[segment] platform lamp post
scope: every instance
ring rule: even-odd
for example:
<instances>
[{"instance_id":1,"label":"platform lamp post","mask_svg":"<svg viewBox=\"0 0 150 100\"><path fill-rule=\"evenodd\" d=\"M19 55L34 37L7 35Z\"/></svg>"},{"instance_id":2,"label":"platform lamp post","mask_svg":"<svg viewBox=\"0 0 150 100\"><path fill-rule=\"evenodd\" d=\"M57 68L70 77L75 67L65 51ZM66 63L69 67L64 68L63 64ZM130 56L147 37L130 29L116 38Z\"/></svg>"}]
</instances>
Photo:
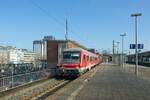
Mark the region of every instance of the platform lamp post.
<instances>
[{"instance_id":1,"label":"platform lamp post","mask_svg":"<svg viewBox=\"0 0 150 100\"><path fill-rule=\"evenodd\" d=\"M124 68L124 36L126 36L126 33L122 34L119 35L122 37L122 68Z\"/></svg>"},{"instance_id":2,"label":"platform lamp post","mask_svg":"<svg viewBox=\"0 0 150 100\"><path fill-rule=\"evenodd\" d=\"M135 52L136 58L135 56L136 60L135 69L135 74L138 75L138 36L137 27L138 29L137 24L137 18L138 16L142 16L142 13L134 13L130 15L132 16L130 17L135 17Z\"/></svg>"}]
</instances>

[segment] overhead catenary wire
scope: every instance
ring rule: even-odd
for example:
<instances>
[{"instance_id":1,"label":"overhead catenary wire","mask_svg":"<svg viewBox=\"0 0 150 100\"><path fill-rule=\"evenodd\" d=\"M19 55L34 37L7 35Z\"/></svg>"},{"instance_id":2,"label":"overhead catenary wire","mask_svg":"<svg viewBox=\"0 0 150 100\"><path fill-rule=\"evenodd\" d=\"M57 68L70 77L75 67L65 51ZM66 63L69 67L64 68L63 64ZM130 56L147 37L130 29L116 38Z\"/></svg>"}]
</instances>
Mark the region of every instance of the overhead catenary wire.
<instances>
[{"instance_id":1,"label":"overhead catenary wire","mask_svg":"<svg viewBox=\"0 0 150 100\"><path fill-rule=\"evenodd\" d=\"M65 21L61 21L57 19L59 18L54 17L51 13L46 10L37 3L32 0L28 0L29 2L40 10L48 17L54 21L58 24L66 29L67 29L67 35L67 39L69 37L69 33L73 33L71 34L78 33L74 31L75 30L70 29L69 24L71 23L68 23L68 17L67 20L67 28L66 27L66 18ZM78 37L82 37L78 34L75 34L75 36L78 35ZM65 33L65 37L66 39L66 35Z\"/></svg>"},{"instance_id":2,"label":"overhead catenary wire","mask_svg":"<svg viewBox=\"0 0 150 100\"><path fill-rule=\"evenodd\" d=\"M32 0L28 0L29 2L40 10L44 13L46 14L44 15L48 15L47 16L58 24L64 27L66 25L55 17L51 15L53 14L50 14L50 12L48 12L43 8Z\"/></svg>"}]
</instances>

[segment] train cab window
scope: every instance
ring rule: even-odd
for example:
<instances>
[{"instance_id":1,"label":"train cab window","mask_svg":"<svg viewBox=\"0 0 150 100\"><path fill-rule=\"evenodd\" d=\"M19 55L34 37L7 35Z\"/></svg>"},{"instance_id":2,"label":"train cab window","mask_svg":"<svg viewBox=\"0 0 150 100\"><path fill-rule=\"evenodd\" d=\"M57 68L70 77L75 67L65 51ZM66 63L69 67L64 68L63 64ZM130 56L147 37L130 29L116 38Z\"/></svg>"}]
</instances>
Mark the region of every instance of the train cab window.
<instances>
[{"instance_id":1,"label":"train cab window","mask_svg":"<svg viewBox=\"0 0 150 100\"><path fill-rule=\"evenodd\" d=\"M73 58L71 59L78 60L80 55L78 54L80 53L72 53L71 57Z\"/></svg>"},{"instance_id":2,"label":"train cab window","mask_svg":"<svg viewBox=\"0 0 150 100\"><path fill-rule=\"evenodd\" d=\"M71 58L71 54L66 52L67 53L63 53L63 59L70 59Z\"/></svg>"},{"instance_id":3,"label":"train cab window","mask_svg":"<svg viewBox=\"0 0 150 100\"><path fill-rule=\"evenodd\" d=\"M78 63L80 60L80 52L63 52L63 62L66 63L72 63L70 62L74 63Z\"/></svg>"}]
</instances>

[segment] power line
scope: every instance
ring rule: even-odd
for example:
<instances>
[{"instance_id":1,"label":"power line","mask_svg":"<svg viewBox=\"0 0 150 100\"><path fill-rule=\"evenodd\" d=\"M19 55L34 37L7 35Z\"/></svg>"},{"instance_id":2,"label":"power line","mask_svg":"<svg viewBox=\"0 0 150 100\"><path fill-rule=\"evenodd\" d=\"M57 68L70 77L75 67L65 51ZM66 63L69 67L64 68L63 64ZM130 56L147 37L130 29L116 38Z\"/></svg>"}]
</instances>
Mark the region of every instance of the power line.
<instances>
[{"instance_id":1,"label":"power line","mask_svg":"<svg viewBox=\"0 0 150 100\"><path fill-rule=\"evenodd\" d=\"M53 14L48 13L46 10L41 7L36 3L32 0L29 0L31 4L32 4L39 9L44 13L50 18L60 25L64 27L66 25L63 23L53 16L51 15Z\"/></svg>"},{"instance_id":2,"label":"power line","mask_svg":"<svg viewBox=\"0 0 150 100\"><path fill-rule=\"evenodd\" d=\"M43 8L32 0L29 0L29 2L40 10L44 13L46 14L44 15L47 15L50 19L54 20L57 24L61 25L61 26L66 28L65 37L65 39L68 39L68 34L70 30L70 33L74 34L72 33L78 33L71 29L68 30L68 24L69 26L68 19L65 19L65 23L62 22L56 18L57 17L51 16L53 15L48 12ZM80 38L79 34L75 34L78 35Z\"/></svg>"}]
</instances>

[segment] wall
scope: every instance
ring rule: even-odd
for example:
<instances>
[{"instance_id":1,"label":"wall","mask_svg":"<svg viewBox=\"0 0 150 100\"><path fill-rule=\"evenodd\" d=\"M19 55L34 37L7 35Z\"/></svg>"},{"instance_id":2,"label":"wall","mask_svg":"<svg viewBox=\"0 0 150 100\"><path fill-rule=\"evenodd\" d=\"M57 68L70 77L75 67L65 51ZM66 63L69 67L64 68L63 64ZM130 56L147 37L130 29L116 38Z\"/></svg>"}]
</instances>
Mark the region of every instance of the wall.
<instances>
[{"instance_id":1,"label":"wall","mask_svg":"<svg viewBox=\"0 0 150 100\"><path fill-rule=\"evenodd\" d=\"M58 42L56 41L48 41L47 44L47 60L48 66L52 68L56 67L56 66L58 62Z\"/></svg>"}]
</instances>

